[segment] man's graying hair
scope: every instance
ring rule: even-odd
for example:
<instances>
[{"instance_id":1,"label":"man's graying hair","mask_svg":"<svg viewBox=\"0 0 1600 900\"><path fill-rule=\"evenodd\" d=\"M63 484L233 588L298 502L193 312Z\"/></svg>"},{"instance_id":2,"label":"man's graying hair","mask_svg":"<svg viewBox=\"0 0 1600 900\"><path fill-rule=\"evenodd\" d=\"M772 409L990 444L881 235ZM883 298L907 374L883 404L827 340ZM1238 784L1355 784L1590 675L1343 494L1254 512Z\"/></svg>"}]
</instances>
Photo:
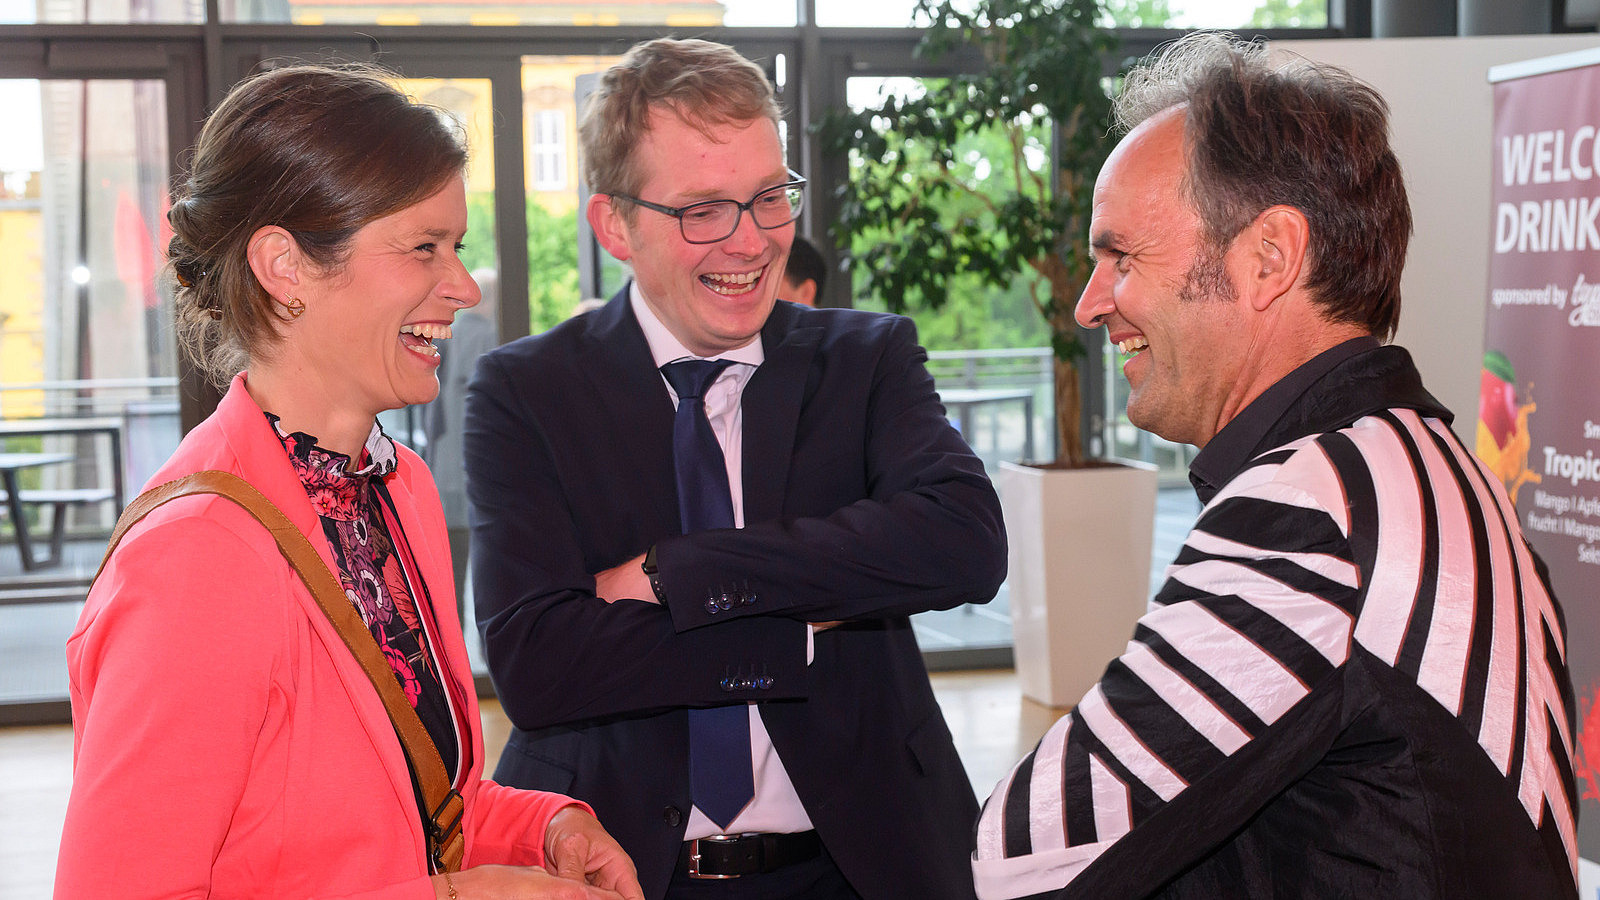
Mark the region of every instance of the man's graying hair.
<instances>
[{"instance_id":1,"label":"man's graying hair","mask_svg":"<svg viewBox=\"0 0 1600 900\"><path fill-rule=\"evenodd\" d=\"M1412 221L1400 166L1388 142L1388 105L1375 90L1342 69L1297 58L1276 58L1263 43L1245 42L1225 33L1197 32L1172 43L1129 73L1113 107L1119 127L1128 130L1165 109L1183 105L1189 200L1202 220L1206 241L1220 252L1240 230L1271 205L1286 205L1300 210L1311 224L1305 286L1329 320L1360 324L1384 341L1393 336L1400 310L1400 282Z\"/></svg>"}]
</instances>

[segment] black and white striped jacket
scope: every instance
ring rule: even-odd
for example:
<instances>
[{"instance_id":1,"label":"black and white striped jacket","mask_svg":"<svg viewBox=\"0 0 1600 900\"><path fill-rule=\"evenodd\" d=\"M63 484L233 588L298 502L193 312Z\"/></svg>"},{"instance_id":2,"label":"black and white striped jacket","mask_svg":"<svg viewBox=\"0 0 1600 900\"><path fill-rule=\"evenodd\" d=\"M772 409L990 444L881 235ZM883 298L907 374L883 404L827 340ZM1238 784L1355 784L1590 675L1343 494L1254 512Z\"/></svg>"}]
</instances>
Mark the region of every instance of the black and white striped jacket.
<instances>
[{"instance_id":1,"label":"black and white striped jacket","mask_svg":"<svg viewBox=\"0 0 1600 900\"><path fill-rule=\"evenodd\" d=\"M1267 393L1223 430L1197 461L1237 457L1207 504L1122 657L992 793L979 820L973 866L979 897L1410 898L1576 897L1576 799L1571 760L1573 706L1561 613L1502 488L1450 431L1449 414L1426 393L1406 351L1364 339L1323 354Z\"/></svg>"}]
</instances>

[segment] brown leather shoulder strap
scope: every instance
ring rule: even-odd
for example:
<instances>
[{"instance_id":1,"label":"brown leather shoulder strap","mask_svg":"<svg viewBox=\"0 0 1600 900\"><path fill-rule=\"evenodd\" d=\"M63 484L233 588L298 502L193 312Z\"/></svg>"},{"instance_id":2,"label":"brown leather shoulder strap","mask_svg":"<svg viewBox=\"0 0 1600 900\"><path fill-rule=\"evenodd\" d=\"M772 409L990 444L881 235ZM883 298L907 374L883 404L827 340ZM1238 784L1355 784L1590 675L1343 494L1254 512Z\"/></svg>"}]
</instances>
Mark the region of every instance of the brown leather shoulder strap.
<instances>
[{"instance_id":1,"label":"brown leather shoulder strap","mask_svg":"<svg viewBox=\"0 0 1600 900\"><path fill-rule=\"evenodd\" d=\"M413 774L421 788L426 809L430 865L437 871L459 871L465 849L461 828L464 808L462 798L451 786L451 780L433 740L404 695L391 667L339 582L302 532L269 500L244 479L227 472L207 470L164 483L141 494L122 512L101 564L101 572L126 531L160 505L183 496L204 493L221 495L242 507L271 532L283 556L302 579L380 695L398 735Z\"/></svg>"}]
</instances>

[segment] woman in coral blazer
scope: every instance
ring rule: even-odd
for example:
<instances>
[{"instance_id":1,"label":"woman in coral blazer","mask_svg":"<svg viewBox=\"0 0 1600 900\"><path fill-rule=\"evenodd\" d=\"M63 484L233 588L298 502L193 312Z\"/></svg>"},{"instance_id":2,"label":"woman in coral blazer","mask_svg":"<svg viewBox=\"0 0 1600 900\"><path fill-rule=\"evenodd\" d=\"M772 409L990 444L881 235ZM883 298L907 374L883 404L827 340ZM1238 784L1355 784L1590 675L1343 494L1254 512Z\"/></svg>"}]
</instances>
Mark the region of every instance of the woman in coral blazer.
<instances>
[{"instance_id":1,"label":"woman in coral blazer","mask_svg":"<svg viewBox=\"0 0 1600 900\"><path fill-rule=\"evenodd\" d=\"M437 392L438 337L447 337L452 316L479 298L456 253L466 228L463 147L432 110L413 104L373 72L300 66L259 75L236 87L205 125L186 185L170 214L182 336L211 369L239 371L215 413L188 435L152 484L204 470L224 470L248 480L307 536L361 613L465 799L463 870L431 873L418 800L400 743L376 689L266 530L238 505L213 495L190 496L161 506L128 531L94 585L68 647L75 734L74 782L56 876L57 897L287 897L480 898L565 896L642 898L630 862L585 806L559 794L514 790L483 780L479 711L456 610L444 519L433 481L416 455L390 441L374 421L379 411L428 400Z\"/></svg>"}]
</instances>

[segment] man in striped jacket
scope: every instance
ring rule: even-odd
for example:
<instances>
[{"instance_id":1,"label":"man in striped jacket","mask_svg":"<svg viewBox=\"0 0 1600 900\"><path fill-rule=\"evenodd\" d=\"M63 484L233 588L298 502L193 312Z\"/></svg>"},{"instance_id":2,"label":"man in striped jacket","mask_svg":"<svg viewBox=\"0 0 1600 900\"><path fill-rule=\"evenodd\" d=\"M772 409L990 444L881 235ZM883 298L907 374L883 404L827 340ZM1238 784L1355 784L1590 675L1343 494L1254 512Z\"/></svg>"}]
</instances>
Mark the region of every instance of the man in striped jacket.
<instances>
[{"instance_id":1,"label":"man in striped jacket","mask_svg":"<svg viewBox=\"0 0 1600 900\"><path fill-rule=\"evenodd\" d=\"M1561 613L1502 488L1464 447L1403 349L1384 345L1397 324L1400 276L1411 222L1399 165L1388 144L1386 103L1342 70L1271 59L1265 48L1205 33L1185 39L1131 75L1118 99L1119 122L1129 130L1103 167L1095 189L1090 239L1097 266L1076 310L1081 325L1104 326L1126 357L1129 418L1144 429L1201 447L1190 476L1205 507L1122 657L995 790L980 816L973 865L979 898L1576 898L1570 682Z\"/></svg>"}]
</instances>

